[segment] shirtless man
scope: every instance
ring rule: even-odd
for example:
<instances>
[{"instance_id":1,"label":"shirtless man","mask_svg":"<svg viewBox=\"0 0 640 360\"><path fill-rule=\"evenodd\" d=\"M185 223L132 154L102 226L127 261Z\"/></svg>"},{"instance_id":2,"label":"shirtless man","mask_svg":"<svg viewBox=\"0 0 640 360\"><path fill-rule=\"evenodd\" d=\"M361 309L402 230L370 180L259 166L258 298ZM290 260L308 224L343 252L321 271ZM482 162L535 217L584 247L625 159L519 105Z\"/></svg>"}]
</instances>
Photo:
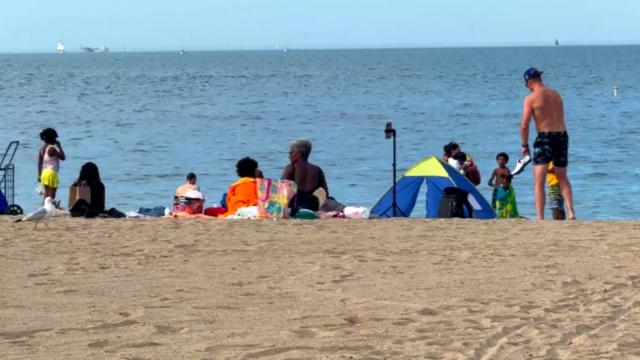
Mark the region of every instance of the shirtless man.
<instances>
[{"instance_id":1,"label":"shirtless man","mask_svg":"<svg viewBox=\"0 0 640 360\"><path fill-rule=\"evenodd\" d=\"M176 196L183 196L190 190L200 191L200 189L198 185L196 185L196 175L193 173L189 173L187 176L187 183L184 183L186 184L180 186L176 191Z\"/></svg>"},{"instance_id":2,"label":"shirtless man","mask_svg":"<svg viewBox=\"0 0 640 360\"><path fill-rule=\"evenodd\" d=\"M558 92L544 86L541 76L543 73L534 68L530 68L524 74L525 85L533 92L525 98L521 130L523 156L530 154L530 149L528 144L530 123L533 115L538 135L533 145L534 177L534 188L537 216L538 220L544 220L545 197L545 182L549 163L553 162L556 176L561 188L561 192L565 200L569 219L575 220L572 198L572 188L567 176L568 154L569 139L564 120L563 102Z\"/></svg>"}]
</instances>

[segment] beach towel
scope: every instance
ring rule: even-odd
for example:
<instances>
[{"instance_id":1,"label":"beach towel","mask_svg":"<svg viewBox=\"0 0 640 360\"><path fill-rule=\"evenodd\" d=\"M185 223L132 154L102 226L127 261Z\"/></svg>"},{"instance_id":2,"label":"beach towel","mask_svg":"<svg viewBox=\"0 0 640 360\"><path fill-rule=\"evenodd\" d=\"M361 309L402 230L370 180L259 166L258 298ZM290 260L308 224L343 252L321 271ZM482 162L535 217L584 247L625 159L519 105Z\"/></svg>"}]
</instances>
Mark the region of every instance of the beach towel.
<instances>
[{"instance_id":1,"label":"beach towel","mask_svg":"<svg viewBox=\"0 0 640 360\"><path fill-rule=\"evenodd\" d=\"M511 185L507 191L501 186L497 189L496 200L496 213L498 218L518 218L519 216L517 208L516 196L514 188Z\"/></svg>"},{"instance_id":2,"label":"beach towel","mask_svg":"<svg viewBox=\"0 0 640 360\"><path fill-rule=\"evenodd\" d=\"M227 213L220 215L221 218L225 218L232 215L235 215L238 210L245 207L256 206L258 205L257 183L256 179L244 177L240 179L229 188L226 201L227 205Z\"/></svg>"},{"instance_id":3,"label":"beach towel","mask_svg":"<svg viewBox=\"0 0 640 360\"><path fill-rule=\"evenodd\" d=\"M280 219L287 218L288 216L286 210L289 206L289 203L296 193L297 191L297 186L295 182L288 180L280 180L274 181L270 179L257 179L258 187L258 218L265 219L265 218Z\"/></svg>"},{"instance_id":4,"label":"beach towel","mask_svg":"<svg viewBox=\"0 0 640 360\"><path fill-rule=\"evenodd\" d=\"M259 211L257 206L253 206L249 207L245 207L241 208L234 214L227 217L225 218L228 219L254 219L258 218L258 211Z\"/></svg>"}]
</instances>

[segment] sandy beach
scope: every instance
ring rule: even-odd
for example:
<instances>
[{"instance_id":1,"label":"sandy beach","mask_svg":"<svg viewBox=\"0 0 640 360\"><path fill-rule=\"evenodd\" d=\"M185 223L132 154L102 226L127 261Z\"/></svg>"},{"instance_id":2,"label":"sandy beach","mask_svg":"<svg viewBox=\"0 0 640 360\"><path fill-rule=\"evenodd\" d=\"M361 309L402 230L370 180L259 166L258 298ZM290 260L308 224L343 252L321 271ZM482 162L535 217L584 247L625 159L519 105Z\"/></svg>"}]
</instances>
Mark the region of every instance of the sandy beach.
<instances>
[{"instance_id":1,"label":"sandy beach","mask_svg":"<svg viewBox=\"0 0 640 360\"><path fill-rule=\"evenodd\" d=\"M343 220L314 221L130 220L82 220L57 218L36 231L31 224L12 223L10 218L0 218L0 353L3 359L470 359L640 359L640 223L608 222L541 223L522 220L507 221Z\"/></svg>"}]
</instances>

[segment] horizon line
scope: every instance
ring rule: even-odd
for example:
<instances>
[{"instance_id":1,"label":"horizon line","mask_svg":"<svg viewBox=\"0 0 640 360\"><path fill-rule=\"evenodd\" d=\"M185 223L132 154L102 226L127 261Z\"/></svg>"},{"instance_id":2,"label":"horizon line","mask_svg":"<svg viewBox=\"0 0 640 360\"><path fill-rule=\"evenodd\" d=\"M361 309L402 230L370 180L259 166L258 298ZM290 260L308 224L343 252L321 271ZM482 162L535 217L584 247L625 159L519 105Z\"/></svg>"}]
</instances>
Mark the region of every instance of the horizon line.
<instances>
[{"instance_id":1,"label":"horizon line","mask_svg":"<svg viewBox=\"0 0 640 360\"><path fill-rule=\"evenodd\" d=\"M245 48L247 49L238 48L200 49L189 50L188 48L183 49L185 53L194 52L271 52L300 51L330 51L341 50L345 51L354 50L417 50L440 49L470 49L493 48L519 48L576 47L612 47L635 46L640 46L640 43L614 43L612 44L592 44L546 45L471 45L413 46L384 46L340 47L284 47L280 49L268 48ZM171 50L165 49L131 50L128 47L127 50L120 49L116 50L109 49L109 53L95 53L95 54L122 53L179 53L180 49ZM47 54L64 55L59 53L55 49L50 51L43 51L39 50L31 51L17 51L12 52L0 50L0 54L18 54L33 55ZM76 54L89 55L92 53L81 53L78 47L78 51L66 52L63 54Z\"/></svg>"}]
</instances>

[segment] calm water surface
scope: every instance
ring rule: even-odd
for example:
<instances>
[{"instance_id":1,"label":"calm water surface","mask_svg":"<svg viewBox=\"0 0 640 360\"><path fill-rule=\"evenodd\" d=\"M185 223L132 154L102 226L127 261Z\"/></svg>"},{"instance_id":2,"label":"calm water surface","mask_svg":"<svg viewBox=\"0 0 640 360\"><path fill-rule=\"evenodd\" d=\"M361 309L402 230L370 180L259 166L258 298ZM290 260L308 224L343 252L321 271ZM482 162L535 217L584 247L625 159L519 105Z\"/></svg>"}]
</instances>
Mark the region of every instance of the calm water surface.
<instances>
[{"instance_id":1,"label":"calm water surface","mask_svg":"<svg viewBox=\"0 0 640 360\"><path fill-rule=\"evenodd\" d=\"M474 157L486 183L495 165L495 155L503 150L511 155L511 166L520 152L519 128L523 98L529 93L522 82L522 71L533 65L545 71L545 82L563 94L570 137L570 175L573 182L577 215L583 219L639 219L640 170L635 161L639 136L640 100L640 47L553 47L545 48L505 48L259 52L150 53L35 55L0 55L0 148L13 139L22 142L15 161L17 171L16 202L29 210L37 206L37 152L41 144L37 134L48 125L58 130L69 160L62 164L58 199L68 200L68 188L85 161L97 162L107 189L107 204L128 212L140 206L170 205L173 193L189 171L197 172L198 182L212 203L236 180L235 163L242 156L256 157L266 176L278 178L286 164L289 141L303 137L314 141L312 160L326 170L331 194L346 203L371 207L388 187L391 179L391 142L384 139L383 127L390 120L398 130L398 161L401 172L427 156L440 156L444 144L453 140ZM534 216L531 171L515 179L519 208L524 216ZM491 189L482 184L481 191L489 199ZM424 199L414 213L424 215ZM612 87L619 87L619 96L613 97Z\"/></svg>"}]
</instances>

